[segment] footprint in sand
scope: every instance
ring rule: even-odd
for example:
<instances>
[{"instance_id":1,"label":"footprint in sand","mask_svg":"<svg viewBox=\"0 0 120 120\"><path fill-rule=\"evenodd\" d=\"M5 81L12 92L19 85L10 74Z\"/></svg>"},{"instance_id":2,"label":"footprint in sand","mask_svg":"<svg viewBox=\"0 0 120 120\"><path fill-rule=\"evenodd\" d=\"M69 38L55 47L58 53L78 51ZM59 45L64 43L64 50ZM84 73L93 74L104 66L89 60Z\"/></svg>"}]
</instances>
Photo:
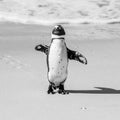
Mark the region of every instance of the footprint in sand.
<instances>
[{"instance_id":1,"label":"footprint in sand","mask_svg":"<svg viewBox=\"0 0 120 120\"><path fill-rule=\"evenodd\" d=\"M24 63L18 59L10 55L2 55L1 57L0 55L0 60L7 64L8 65L12 66L13 68L25 70L28 69L29 71L30 65Z\"/></svg>"},{"instance_id":2,"label":"footprint in sand","mask_svg":"<svg viewBox=\"0 0 120 120\"><path fill-rule=\"evenodd\" d=\"M83 110L87 110L87 108L86 107L82 107L79 109Z\"/></svg>"}]
</instances>

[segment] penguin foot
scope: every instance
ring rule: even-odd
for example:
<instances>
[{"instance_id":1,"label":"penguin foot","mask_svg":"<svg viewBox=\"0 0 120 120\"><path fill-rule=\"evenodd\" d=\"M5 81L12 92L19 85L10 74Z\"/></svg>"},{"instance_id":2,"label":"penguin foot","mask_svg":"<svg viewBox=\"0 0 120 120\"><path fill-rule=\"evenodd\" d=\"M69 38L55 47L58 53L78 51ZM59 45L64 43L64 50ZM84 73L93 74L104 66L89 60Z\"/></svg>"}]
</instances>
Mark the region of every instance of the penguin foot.
<instances>
[{"instance_id":1,"label":"penguin foot","mask_svg":"<svg viewBox=\"0 0 120 120\"><path fill-rule=\"evenodd\" d=\"M53 86L51 85L49 85L47 93L50 94L55 94L54 89L53 91Z\"/></svg>"},{"instance_id":2,"label":"penguin foot","mask_svg":"<svg viewBox=\"0 0 120 120\"><path fill-rule=\"evenodd\" d=\"M62 84L60 84L58 92L60 94L66 95L64 94L69 94L69 92L64 90L64 85Z\"/></svg>"},{"instance_id":3,"label":"penguin foot","mask_svg":"<svg viewBox=\"0 0 120 120\"><path fill-rule=\"evenodd\" d=\"M59 90L58 93L61 94L66 95L64 94L69 94L69 92L64 90Z\"/></svg>"},{"instance_id":4,"label":"penguin foot","mask_svg":"<svg viewBox=\"0 0 120 120\"><path fill-rule=\"evenodd\" d=\"M68 94L69 94L69 92L65 90L64 89L64 85L62 84L59 85L61 86L54 86L50 84L48 88L47 94L48 93L49 94L53 94L58 93L63 95Z\"/></svg>"},{"instance_id":5,"label":"penguin foot","mask_svg":"<svg viewBox=\"0 0 120 120\"><path fill-rule=\"evenodd\" d=\"M53 91L49 91L48 89L47 93L50 94L55 94L55 92Z\"/></svg>"}]
</instances>

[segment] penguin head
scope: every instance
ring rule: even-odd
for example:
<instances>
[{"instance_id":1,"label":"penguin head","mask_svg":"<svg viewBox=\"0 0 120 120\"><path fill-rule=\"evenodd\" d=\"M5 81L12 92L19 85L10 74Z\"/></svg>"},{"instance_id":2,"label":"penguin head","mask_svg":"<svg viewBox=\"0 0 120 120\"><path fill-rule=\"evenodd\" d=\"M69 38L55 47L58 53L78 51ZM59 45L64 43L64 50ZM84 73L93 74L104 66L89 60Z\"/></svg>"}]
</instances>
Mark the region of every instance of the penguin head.
<instances>
[{"instance_id":1,"label":"penguin head","mask_svg":"<svg viewBox=\"0 0 120 120\"><path fill-rule=\"evenodd\" d=\"M64 28L60 25L56 25L52 31L52 36L51 34L52 39L57 39L64 38L65 34L65 32Z\"/></svg>"}]
</instances>

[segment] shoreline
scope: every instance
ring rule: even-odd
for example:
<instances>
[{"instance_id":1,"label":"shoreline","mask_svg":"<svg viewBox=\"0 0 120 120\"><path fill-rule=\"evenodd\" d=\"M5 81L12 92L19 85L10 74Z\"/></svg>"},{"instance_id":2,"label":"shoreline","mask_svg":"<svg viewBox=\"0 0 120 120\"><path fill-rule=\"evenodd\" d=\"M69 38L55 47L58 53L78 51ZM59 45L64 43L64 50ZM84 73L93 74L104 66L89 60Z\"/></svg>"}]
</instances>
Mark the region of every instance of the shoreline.
<instances>
[{"instance_id":1,"label":"shoreline","mask_svg":"<svg viewBox=\"0 0 120 120\"><path fill-rule=\"evenodd\" d=\"M117 35L118 39L120 35L119 33L120 29L120 24L82 24L74 25L64 24L60 24L63 25L65 29L67 34L65 35L68 37L72 37L71 35L75 36L79 37L77 36L81 36L86 39L83 40L85 40L87 39L83 36L87 35L85 34L90 35L91 40L93 40L92 37L97 40L101 40L99 38L103 36L105 37L105 35L103 33L107 34L108 39L109 39L113 38L113 34L115 34L115 40ZM26 29L26 33L28 34L29 32L33 32L34 34L36 31L36 36L38 33L40 29L40 32L44 32L45 28L47 32L47 34L51 35L51 29L55 26L53 25L49 25L33 24L26 24L10 22L0 22L0 28L1 26L0 31L1 29L0 33L4 32L6 30L10 32L13 32L9 30L12 29L14 29L15 26L15 29L21 29L16 31L21 32L23 32L20 30L25 29ZM86 32L87 29L91 29L89 30ZM32 31L33 28L35 31ZM42 28L43 30L43 31L41 30ZM28 29L28 33L27 32ZM102 37L101 39L103 39ZM80 32L77 32L78 31Z\"/></svg>"}]
</instances>

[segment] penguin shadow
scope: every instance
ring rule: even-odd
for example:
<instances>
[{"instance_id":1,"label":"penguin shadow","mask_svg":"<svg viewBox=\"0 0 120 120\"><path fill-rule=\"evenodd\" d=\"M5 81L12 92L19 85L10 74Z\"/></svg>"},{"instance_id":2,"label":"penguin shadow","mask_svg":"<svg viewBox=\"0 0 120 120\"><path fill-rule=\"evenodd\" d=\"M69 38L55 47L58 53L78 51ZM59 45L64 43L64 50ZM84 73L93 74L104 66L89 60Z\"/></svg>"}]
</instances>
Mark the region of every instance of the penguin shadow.
<instances>
[{"instance_id":1,"label":"penguin shadow","mask_svg":"<svg viewBox=\"0 0 120 120\"><path fill-rule=\"evenodd\" d=\"M112 88L100 87L93 87L99 90L65 90L68 92L74 94L83 94L81 93L88 94L120 94L120 90L117 90Z\"/></svg>"}]
</instances>

